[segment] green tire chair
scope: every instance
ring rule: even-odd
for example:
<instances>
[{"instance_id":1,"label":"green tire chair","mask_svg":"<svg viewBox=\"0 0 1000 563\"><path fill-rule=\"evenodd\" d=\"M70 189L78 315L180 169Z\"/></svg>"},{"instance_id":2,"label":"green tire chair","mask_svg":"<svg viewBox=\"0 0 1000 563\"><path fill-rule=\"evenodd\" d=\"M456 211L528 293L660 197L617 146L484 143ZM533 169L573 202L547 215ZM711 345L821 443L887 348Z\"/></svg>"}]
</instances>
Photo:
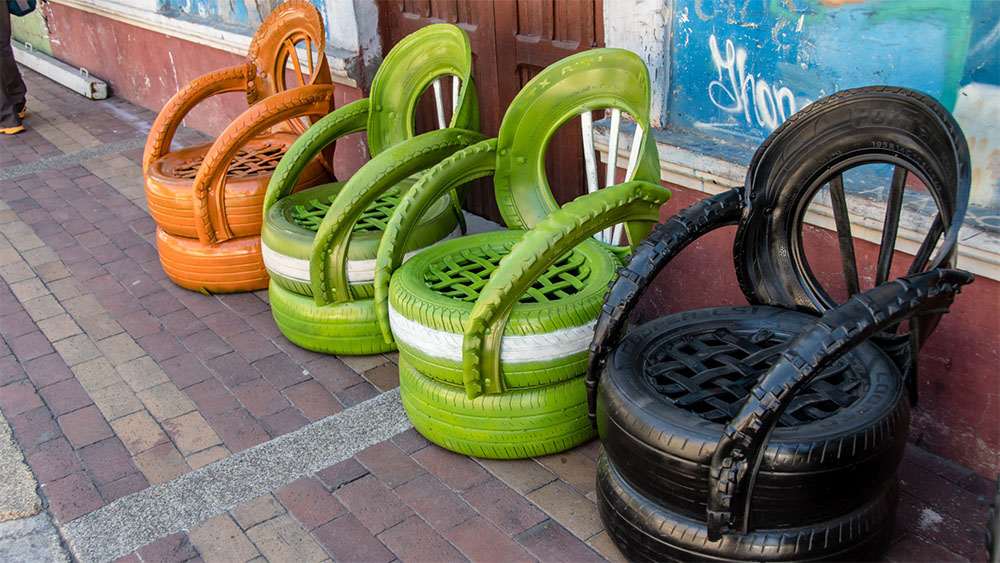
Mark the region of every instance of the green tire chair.
<instances>
[{"instance_id":1,"label":"green tire chair","mask_svg":"<svg viewBox=\"0 0 1000 563\"><path fill-rule=\"evenodd\" d=\"M272 176L263 204L262 254L270 278L269 296L276 325L290 341L304 348L322 353L360 355L389 351L395 348L381 337L371 302L376 252L386 224L400 198L410 190L421 172L456 150L480 139L481 135L456 134L445 123L442 78L452 76L452 114L450 125L463 131L478 128L478 108L472 77L471 51L466 33L454 25L430 25L404 38L389 52L375 76L369 97L341 107L315 123L291 146ZM291 191L308 163L346 134L366 130L371 160L347 182L337 181L295 193ZM419 234L407 241L406 251L414 251L449 236L459 223L464 233L464 218L455 192L440 198L420 219ZM330 274L347 280L343 284L313 276L316 242L329 239L330 227L321 232L325 217L331 213L352 225L349 240L334 258L338 268ZM428 86L434 87L440 136L447 146L426 148L417 154L400 145L414 136L414 118L420 97ZM380 159L389 164L405 161L410 165L406 176L393 175L387 188L358 208L358 189L384 178L386 167L374 169L367 165ZM337 286L336 295L315 291L315 287Z\"/></svg>"},{"instance_id":2,"label":"green tire chair","mask_svg":"<svg viewBox=\"0 0 1000 563\"><path fill-rule=\"evenodd\" d=\"M597 49L573 55L548 67L530 81L511 103L496 137L460 150L430 169L401 200L389 222L378 251L375 280L375 307L386 342L394 339L400 350L400 383L403 404L416 429L433 442L456 452L487 458L518 458L553 453L578 445L592 437L584 378L589 342L607 290L625 254L650 231L670 193L660 185L657 150L648 132L650 93L646 66L634 53L616 49ZM443 241L402 262L410 240L421 231L420 219L441 197L469 181L493 174L498 207L510 230L484 233ZM561 207L551 193L545 171L545 149L558 128L577 116L581 117L589 193ZM611 109L610 154L617 155L621 111L632 115L637 125L624 183L616 183L612 165L603 189L598 190L592 131L592 111ZM618 246L622 226L629 244Z\"/></svg>"}]
</instances>

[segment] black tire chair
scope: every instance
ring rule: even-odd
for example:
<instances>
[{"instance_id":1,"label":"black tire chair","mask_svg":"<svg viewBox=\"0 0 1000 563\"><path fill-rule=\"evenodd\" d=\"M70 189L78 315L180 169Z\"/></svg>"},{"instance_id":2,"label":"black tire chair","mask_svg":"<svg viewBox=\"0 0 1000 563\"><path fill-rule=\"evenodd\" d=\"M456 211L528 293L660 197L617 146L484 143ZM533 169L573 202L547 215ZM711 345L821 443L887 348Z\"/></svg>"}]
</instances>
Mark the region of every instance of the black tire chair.
<instances>
[{"instance_id":1,"label":"black tire chair","mask_svg":"<svg viewBox=\"0 0 1000 563\"><path fill-rule=\"evenodd\" d=\"M702 200L657 227L640 246L612 286L595 329L587 375L589 407L605 449L598 471L598 505L612 538L630 559L741 561L859 560L878 556L890 543L896 500L896 470L905 445L911 403L916 399L917 352L971 274L951 268L971 185L967 144L955 120L933 98L902 88L870 87L844 91L813 103L789 119L764 141L751 161L744 186ZM707 232L735 224L734 260L740 287L752 306L694 310L653 320L623 336L629 316L654 278L679 252ZM894 165L873 289L860 291L842 175L851 168L873 163ZM809 267L802 236L806 208L822 188L828 185L849 300L839 305ZM908 174L917 176L939 210L904 277L888 282Z\"/></svg>"}]
</instances>

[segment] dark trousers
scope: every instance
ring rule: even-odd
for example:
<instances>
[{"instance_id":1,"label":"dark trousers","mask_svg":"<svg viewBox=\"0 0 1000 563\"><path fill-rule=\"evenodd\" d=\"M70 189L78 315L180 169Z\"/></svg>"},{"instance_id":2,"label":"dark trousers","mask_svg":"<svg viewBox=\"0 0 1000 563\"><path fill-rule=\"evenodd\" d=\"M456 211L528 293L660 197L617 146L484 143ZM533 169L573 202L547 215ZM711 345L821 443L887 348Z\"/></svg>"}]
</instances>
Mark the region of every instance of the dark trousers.
<instances>
[{"instance_id":1,"label":"dark trousers","mask_svg":"<svg viewBox=\"0 0 1000 563\"><path fill-rule=\"evenodd\" d=\"M26 88L14 59L13 49L11 45L11 17L5 1L0 1L0 128L6 128L19 125L21 121L17 114L25 108L25 98Z\"/></svg>"}]
</instances>

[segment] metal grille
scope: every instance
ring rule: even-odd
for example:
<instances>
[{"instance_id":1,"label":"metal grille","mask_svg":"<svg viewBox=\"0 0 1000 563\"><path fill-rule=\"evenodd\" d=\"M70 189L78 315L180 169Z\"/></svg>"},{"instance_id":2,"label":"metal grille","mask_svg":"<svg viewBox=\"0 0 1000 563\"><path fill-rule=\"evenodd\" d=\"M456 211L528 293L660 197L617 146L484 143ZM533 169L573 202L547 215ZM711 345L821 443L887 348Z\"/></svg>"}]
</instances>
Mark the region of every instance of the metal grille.
<instances>
[{"instance_id":1,"label":"metal grille","mask_svg":"<svg viewBox=\"0 0 1000 563\"><path fill-rule=\"evenodd\" d=\"M743 329L713 328L680 333L675 332L651 346L643 363L643 379L656 391L677 406L712 422L725 424L735 416L756 383L777 360L794 335L776 333L768 329ZM794 398L779 420L778 427L792 427L824 419L853 404L867 392L868 379L843 360L838 360Z\"/></svg>"},{"instance_id":2,"label":"metal grille","mask_svg":"<svg viewBox=\"0 0 1000 563\"><path fill-rule=\"evenodd\" d=\"M465 249L438 262L430 265L424 275L424 280L428 287L439 294L461 301L474 302L479 296L482 289L503 257L509 253L513 243L505 245L495 245ZM554 302L577 293L584 288L591 271L584 256L578 252L573 251L559 259L554 265L547 269L519 299L520 303L541 303Z\"/></svg>"},{"instance_id":3,"label":"metal grille","mask_svg":"<svg viewBox=\"0 0 1000 563\"><path fill-rule=\"evenodd\" d=\"M248 149L240 149L232 161L227 171L227 177L247 177L273 171L277 166L280 160L285 153L286 147L282 144L267 143L259 147ZM204 159L203 155L182 162L174 170L173 175L178 178L187 179L195 179Z\"/></svg>"},{"instance_id":4,"label":"metal grille","mask_svg":"<svg viewBox=\"0 0 1000 563\"><path fill-rule=\"evenodd\" d=\"M398 193L391 191L380 196L366 209L353 227L353 232L380 232L384 231L391 216L400 199ZM295 205L291 211L292 221L297 225L308 230L316 232L329 209L332 201L337 195L333 194L322 199L314 198L303 204Z\"/></svg>"}]
</instances>

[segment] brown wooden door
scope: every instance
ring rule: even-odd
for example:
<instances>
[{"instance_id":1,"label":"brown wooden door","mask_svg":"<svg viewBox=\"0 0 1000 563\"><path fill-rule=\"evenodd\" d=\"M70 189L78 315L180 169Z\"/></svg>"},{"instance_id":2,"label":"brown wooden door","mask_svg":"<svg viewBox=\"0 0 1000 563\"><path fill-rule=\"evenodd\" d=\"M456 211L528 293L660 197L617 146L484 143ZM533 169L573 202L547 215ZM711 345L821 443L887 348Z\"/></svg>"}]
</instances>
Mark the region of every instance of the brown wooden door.
<instances>
[{"instance_id":1,"label":"brown wooden door","mask_svg":"<svg viewBox=\"0 0 1000 563\"><path fill-rule=\"evenodd\" d=\"M519 90L544 67L568 55L603 45L603 0L380 0L380 28L384 53L406 35L428 24L444 22L457 24L469 34L473 52L474 74L480 106L482 132L495 137L504 112ZM550 185L561 203L586 192L579 121L575 120L558 132L550 145L547 160ZM490 182L484 180L469 190L465 205L470 211L500 221ZM433 112L423 111L418 119L418 130L432 129Z\"/></svg>"}]
</instances>

